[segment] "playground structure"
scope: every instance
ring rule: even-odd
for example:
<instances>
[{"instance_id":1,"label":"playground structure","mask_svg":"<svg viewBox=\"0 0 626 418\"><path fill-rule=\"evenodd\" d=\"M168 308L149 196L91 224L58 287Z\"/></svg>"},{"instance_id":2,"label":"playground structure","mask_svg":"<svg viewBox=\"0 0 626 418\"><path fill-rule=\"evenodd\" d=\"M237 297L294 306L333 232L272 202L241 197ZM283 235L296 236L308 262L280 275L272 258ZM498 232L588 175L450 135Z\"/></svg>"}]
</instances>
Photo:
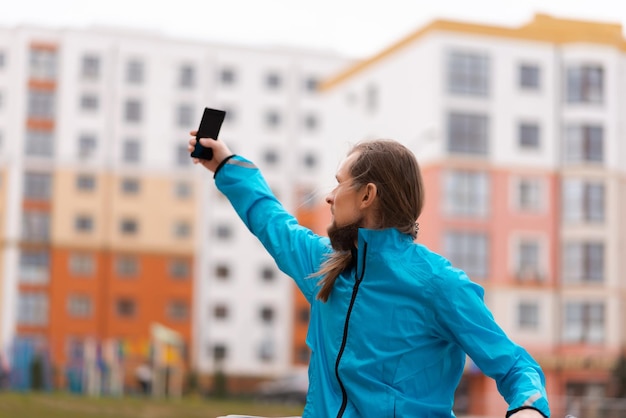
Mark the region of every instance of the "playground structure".
<instances>
[{"instance_id":1,"label":"playground structure","mask_svg":"<svg viewBox=\"0 0 626 418\"><path fill-rule=\"evenodd\" d=\"M184 341L178 333L157 323L153 323L151 329L151 334L154 351L153 355L152 392L152 396L157 397L172 397L177 398L182 396L184 370L182 354L184 349Z\"/></svg>"},{"instance_id":2,"label":"playground structure","mask_svg":"<svg viewBox=\"0 0 626 418\"><path fill-rule=\"evenodd\" d=\"M65 389L73 393L95 396L118 396L139 392L135 371L140 364L147 364L151 369L151 380L147 395L155 397L182 397L185 370L184 357L184 340L177 332L158 323L152 323L149 338L98 340L92 337L74 341L67 346L67 361L63 364L53 364L48 345L40 340L27 338L17 338L3 355L4 373L8 377L5 384L9 389L19 391Z\"/></svg>"}]
</instances>

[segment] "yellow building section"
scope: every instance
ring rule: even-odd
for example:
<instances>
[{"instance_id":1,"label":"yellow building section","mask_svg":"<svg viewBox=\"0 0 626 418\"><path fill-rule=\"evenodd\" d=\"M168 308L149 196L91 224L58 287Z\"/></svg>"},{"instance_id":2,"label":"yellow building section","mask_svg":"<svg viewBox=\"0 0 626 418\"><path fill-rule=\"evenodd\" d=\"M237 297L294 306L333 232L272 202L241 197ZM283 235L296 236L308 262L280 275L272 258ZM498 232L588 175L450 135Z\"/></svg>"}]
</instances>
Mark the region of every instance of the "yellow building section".
<instances>
[{"instance_id":1,"label":"yellow building section","mask_svg":"<svg viewBox=\"0 0 626 418\"><path fill-rule=\"evenodd\" d=\"M2 222L0 222L0 237L5 237L6 235L5 231L6 231L5 225L7 216L8 186L9 179L8 178L8 170L5 168L0 168L0 219L2 219Z\"/></svg>"},{"instance_id":2,"label":"yellow building section","mask_svg":"<svg viewBox=\"0 0 626 418\"><path fill-rule=\"evenodd\" d=\"M61 170L54 173L51 222L51 244L64 247L105 248L112 251L164 252L174 254L188 254L194 251L196 228L196 214L198 187L197 181L192 177L178 177L171 175L123 175L119 173L99 173L70 170Z\"/></svg>"},{"instance_id":3,"label":"yellow building section","mask_svg":"<svg viewBox=\"0 0 626 418\"><path fill-rule=\"evenodd\" d=\"M507 38L556 44L577 43L589 43L606 45L626 52L626 41L623 36L621 24L594 22L564 19L560 19L544 14L536 14L531 22L520 27L512 28L444 20L436 20L419 29L370 58L351 66L320 84L319 88L323 91L329 90L367 68L383 60L416 41L430 34L440 32L452 32L501 38Z\"/></svg>"},{"instance_id":4,"label":"yellow building section","mask_svg":"<svg viewBox=\"0 0 626 418\"><path fill-rule=\"evenodd\" d=\"M5 265L5 249L7 245L6 239L5 224L7 221L7 206L8 176L7 178L8 173L5 167L0 170L0 234L2 244L0 254L0 301L4 301L4 296L3 291L5 287L4 283L5 277L4 271ZM0 346L5 346L5 342L3 341L2 336L5 335L3 328L4 321L1 317L3 313L3 309L0 309Z\"/></svg>"}]
</instances>

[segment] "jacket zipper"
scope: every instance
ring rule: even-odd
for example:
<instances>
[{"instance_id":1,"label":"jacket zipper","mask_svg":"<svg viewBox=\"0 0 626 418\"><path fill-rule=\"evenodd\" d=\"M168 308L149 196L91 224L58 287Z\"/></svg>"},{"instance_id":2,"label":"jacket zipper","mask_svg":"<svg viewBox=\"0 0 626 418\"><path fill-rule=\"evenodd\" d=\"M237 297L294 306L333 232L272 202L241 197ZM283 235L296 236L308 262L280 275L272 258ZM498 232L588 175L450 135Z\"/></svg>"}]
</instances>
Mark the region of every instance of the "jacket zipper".
<instances>
[{"instance_id":1,"label":"jacket zipper","mask_svg":"<svg viewBox=\"0 0 626 418\"><path fill-rule=\"evenodd\" d=\"M343 415L347 406L348 399L346 390L339 375L339 364L345 348L347 341L348 327L351 314L356 297L358 292L359 286L364 276L365 270L365 264L367 249L367 243L364 243L363 252L363 259L360 277L357 277L358 271L355 271L355 282L352 293L351 299L345 319L342 342L336 359L335 370L335 374L342 392L342 403L337 415L337 418L341 418Z\"/></svg>"}]
</instances>

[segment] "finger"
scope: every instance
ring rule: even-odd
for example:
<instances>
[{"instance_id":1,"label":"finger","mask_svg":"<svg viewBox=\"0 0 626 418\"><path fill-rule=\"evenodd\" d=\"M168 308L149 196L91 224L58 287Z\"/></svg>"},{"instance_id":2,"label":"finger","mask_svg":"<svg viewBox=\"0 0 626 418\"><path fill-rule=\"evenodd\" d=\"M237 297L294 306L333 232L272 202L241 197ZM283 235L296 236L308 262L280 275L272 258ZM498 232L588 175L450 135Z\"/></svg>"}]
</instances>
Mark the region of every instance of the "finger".
<instances>
[{"instance_id":1,"label":"finger","mask_svg":"<svg viewBox=\"0 0 626 418\"><path fill-rule=\"evenodd\" d=\"M192 130L194 131L190 131L190 135L194 136L194 138L197 134L197 130Z\"/></svg>"},{"instance_id":2,"label":"finger","mask_svg":"<svg viewBox=\"0 0 626 418\"><path fill-rule=\"evenodd\" d=\"M208 138L200 138L200 144L206 147L212 142L210 141L214 141L214 139Z\"/></svg>"}]
</instances>

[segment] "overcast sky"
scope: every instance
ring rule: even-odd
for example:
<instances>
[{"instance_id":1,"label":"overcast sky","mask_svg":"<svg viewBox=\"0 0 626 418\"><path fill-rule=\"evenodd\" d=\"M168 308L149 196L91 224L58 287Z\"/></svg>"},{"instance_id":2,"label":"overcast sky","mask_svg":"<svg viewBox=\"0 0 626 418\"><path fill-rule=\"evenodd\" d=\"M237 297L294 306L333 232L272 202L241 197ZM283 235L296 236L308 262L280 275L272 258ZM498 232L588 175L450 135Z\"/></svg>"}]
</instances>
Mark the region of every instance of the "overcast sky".
<instances>
[{"instance_id":1,"label":"overcast sky","mask_svg":"<svg viewBox=\"0 0 626 418\"><path fill-rule=\"evenodd\" d=\"M178 38L231 43L255 46L294 46L334 51L353 57L368 57L432 20L439 18L508 26L517 26L529 21L536 12L552 14L556 17L581 19L624 24L626 20L626 0L219 0L0 0L0 25L9 27L24 24L32 24L50 27L88 27L94 25L118 26L128 28L147 29Z\"/></svg>"}]
</instances>

